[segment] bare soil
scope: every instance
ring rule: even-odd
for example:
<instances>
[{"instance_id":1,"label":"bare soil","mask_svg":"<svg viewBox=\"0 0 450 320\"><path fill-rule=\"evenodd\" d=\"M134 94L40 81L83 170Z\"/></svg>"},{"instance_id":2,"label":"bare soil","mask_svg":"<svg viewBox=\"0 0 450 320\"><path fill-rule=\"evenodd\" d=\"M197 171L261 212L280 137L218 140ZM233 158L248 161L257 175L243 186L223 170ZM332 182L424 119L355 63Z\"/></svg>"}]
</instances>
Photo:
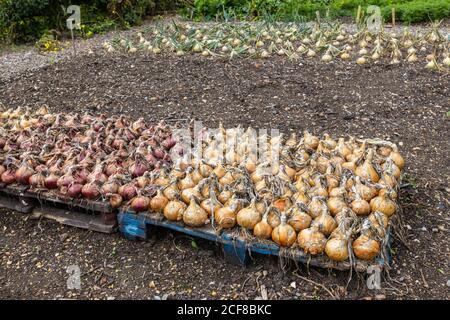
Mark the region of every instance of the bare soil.
<instances>
[{"instance_id":1,"label":"bare soil","mask_svg":"<svg viewBox=\"0 0 450 320\"><path fill-rule=\"evenodd\" d=\"M398 144L407 161L400 197L403 223L406 231L404 242L396 238L392 246L393 264L389 275L383 275L382 290L369 290L365 284L365 275L355 276L346 289L347 273L307 267L265 256L255 256L251 265L245 269L224 263L220 249L213 243L196 240L174 232L158 230L149 242L130 242L118 235L105 235L59 225L45 220L32 221L25 215L0 209L0 298L46 298L142 298L167 297L171 299L232 298L252 299L261 296L261 286L265 286L269 299L327 299L335 297L345 299L449 299L449 281L450 175L450 119L446 114L450 109L450 75L425 70L422 65L391 65L379 64L362 67L352 63L319 63L315 61L292 62L279 58L262 61L242 59L225 61L189 55L184 57L133 55L112 55L90 54L67 60L0 81L0 102L9 107L24 106L37 107L47 103L54 112L87 112L130 115L154 122L164 119L175 121L197 119L209 126L217 126L221 121L226 126L242 125L268 129L277 128L284 132L309 130L317 134L330 133L334 136L348 135L388 139ZM67 290L66 266L79 264L82 274L82 290Z\"/></svg>"}]
</instances>

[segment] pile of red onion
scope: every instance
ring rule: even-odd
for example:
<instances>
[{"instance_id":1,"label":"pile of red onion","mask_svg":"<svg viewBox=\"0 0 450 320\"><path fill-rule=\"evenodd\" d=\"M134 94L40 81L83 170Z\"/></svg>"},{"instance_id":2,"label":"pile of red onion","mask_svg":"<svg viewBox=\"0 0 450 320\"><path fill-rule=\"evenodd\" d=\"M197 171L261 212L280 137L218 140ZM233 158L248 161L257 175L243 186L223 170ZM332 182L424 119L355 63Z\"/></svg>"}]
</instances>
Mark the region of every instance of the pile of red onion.
<instances>
[{"instance_id":1,"label":"pile of red onion","mask_svg":"<svg viewBox=\"0 0 450 320\"><path fill-rule=\"evenodd\" d=\"M109 200L113 207L118 207L124 202L142 194L153 194L154 190L149 187L152 181L158 178L165 169L171 167L170 149L177 143L172 136L172 128L163 122L156 125L150 125L141 118L135 121L123 116L94 116L87 114L50 114L45 107L34 113L20 110L9 110L0 114L0 180L5 185L15 184L29 185L31 190L49 190L73 198L83 197L92 200Z\"/></svg>"}]
</instances>

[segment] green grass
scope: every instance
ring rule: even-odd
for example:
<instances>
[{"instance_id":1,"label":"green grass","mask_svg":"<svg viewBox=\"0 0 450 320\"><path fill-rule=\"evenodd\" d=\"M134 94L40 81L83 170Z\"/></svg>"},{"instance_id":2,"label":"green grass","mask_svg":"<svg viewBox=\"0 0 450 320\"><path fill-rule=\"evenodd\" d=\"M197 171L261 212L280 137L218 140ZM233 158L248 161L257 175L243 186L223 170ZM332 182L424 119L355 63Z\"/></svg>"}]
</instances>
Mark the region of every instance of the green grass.
<instances>
[{"instance_id":1,"label":"green grass","mask_svg":"<svg viewBox=\"0 0 450 320\"><path fill-rule=\"evenodd\" d=\"M238 19L253 20L265 20L290 21L311 20L316 18L316 10L320 12L322 17L328 14L330 18L345 16L355 16L358 6L362 6L364 13L369 5L376 5L380 7L382 15L385 21L390 21L393 6L396 10L396 20L408 23L426 22L443 19L450 17L450 1L446 0L193 0L193 4L180 9L184 16L196 20L234 20Z\"/></svg>"}]
</instances>

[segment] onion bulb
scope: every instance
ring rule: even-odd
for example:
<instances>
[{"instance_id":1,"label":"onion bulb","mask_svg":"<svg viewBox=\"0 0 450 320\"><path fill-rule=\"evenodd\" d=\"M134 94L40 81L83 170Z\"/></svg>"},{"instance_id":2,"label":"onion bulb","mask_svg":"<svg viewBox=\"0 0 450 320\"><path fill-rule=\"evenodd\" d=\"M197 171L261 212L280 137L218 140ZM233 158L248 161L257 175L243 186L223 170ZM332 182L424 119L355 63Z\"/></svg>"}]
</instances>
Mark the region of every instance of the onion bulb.
<instances>
[{"instance_id":1,"label":"onion bulb","mask_svg":"<svg viewBox=\"0 0 450 320\"><path fill-rule=\"evenodd\" d=\"M165 207L169 201L163 194L161 191L162 190L158 190L156 195L150 200L149 205L150 209L155 212L159 212L158 213L162 212Z\"/></svg>"},{"instance_id":2,"label":"onion bulb","mask_svg":"<svg viewBox=\"0 0 450 320\"><path fill-rule=\"evenodd\" d=\"M363 164L357 167L355 171L356 175L367 180L375 182L375 183L379 181L379 176L372 164L373 156L373 149L370 149Z\"/></svg>"},{"instance_id":3,"label":"onion bulb","mask_svg":"<svg viewBox=\"0 0 450 320\"><path fill-rule=\"evenodd\" d=\"M261 220L254 226L253 233L256 237L263 239L269 239L271 236L273 228L271 226L268 222L267 219L268 215L264 214Z\"/></svg>"},{"instance_id":4,"label":"onion bulb","mask_svg":"<svg viewBox=\"0 0 450 320\"><path fill-rule=\"evenodd\" d=\"M312 219L308 214L302 211L297 207L293 207L290 212L288 223L293 227L296 232L298 232L309 227L311 223Z\"/></svg>"},{"instance_id":5,"label":"onion bulb","mask_svg":"<svg viewBox=\"0 0 450 320\"><path fill-rule=\"evenodd\" d=\"M370 205L372 212L379 211L383 213L388 217L391 217L396 211L396 206L395 202L390 199L388 195L383 193L383 194L378 196L374 198L370 201Z\"/></svg>"},{"instance_id":6,"label":"onion bulb","mask_svg":"<svg viewBox=\"0 0 450 320\"><path fill-rule=\"evenodd\" d=\"M363 260L371 260L379 254L380 250L380 246L379 242L375 240L370 237L370 233L363 233L354 241L352 245L355 256Z\"/></svg>"},{"instance_id":7,"label":"onion bulb","mask_svg":"<svg viewBox=\"0 0 450 320\"><path fill-rule=\"evenodd\" d=\"M319 254L323 252L325 248L326 242L327 241L324 235L319 231L317 226L311 226L311 227L303 230L299 233L297 241L299 245L305 252L310 254L315 255Z\"/></svg>"},{"instance_id":8,"label":"onion bulb","mask_svg":"<svg viewBox=\"0 0 450 320\"><path fill-rule=\"evenodd\" d=\"M321 214L316 218L312 221L311 225L313 226L317 226L319 231L325 235L330 235L334 229L336 229L337 225L336 221L334 219L327 211L328 210L323 210Z\"/></svg>"},{"instance_id":9,"label":"onion bulb","mask_svg":"<svg viewBox=\"0 0 450 320\"><path fill-rule=\"evenodd\" d=\"M258 211L256 207L256 199L253 199L249 206L240 210L237 214L236 219L237 222L240 226L250 230L252 230L255 226L261 219L261 215Z\"/></svg>"},{"instance_id":10,"label":"onion bulb","mask_svg":"<svg viewBox=\"0 0 450 320\"><path fill-rule=\"evenodd\" d=\"M205 225L205 224L208 220L208 215L206 211L202 208L200 206L196 201L194 196L191 196L189 205L186 209L183 214L183 220L186 225L193 227L200 227Z\"/></svg>"},{"instance_id":11,"label":"onion bulb","mask_svg":"<svg viewBox=\"0 0 450 320\"><path fill-rule=\"evenodd\" d=\"M186 205L185 203L178 200L170 200L164 208L163 212L166 219L170 221L179 221L183 219L183 214L186 209Z\"/></svg>"},{"instance_id":12,"label":"onion bulb","mask_svg":"<svg viewBox=\"0 0 450 320\"><path fill-rule=\"evenodd\" d=\"M327 241L327 242L325 246L325 252L329 258L335 261L344 261L348 259L349 255L348 244L348 240L343 236L336 236L338 237L333 237Z\"/></svg>"},{"instance_id":13,"label":"onion bulb","mask_svg":"<svg viewBox=\"0 0 450 320\"><path fill-rule=\"evenodd\" d=\"M231 228L235 226L236 222L236 214L237 206L235 202L234 204L230 205L225 205L225 206L218 209L214 214L214 219L218 224L221 228Z\"/></svg>"},{"instance_id":14,"label":"onion bulb","mask_svg":"<svg viewBox=\"0 0 450 320\"><path fill-rule=\"evenodd\" d=\"M133 211L138 212L147 211L150 203L150 199L148 197L144 196L136 196L131 200L130 207L131 207Z\"/></svg>"},{"instance_id":15,"label":"onion bulb","mask_svg":"<svg viewBox=\"0 0 450 320\"><path fill-rule=\"evenodd\" d=\"M281 218L281 222L278 226L273 229L271 236L273 241L277 243L279 245L283 247L290 247L296 241L297 235L293 227L290 225L286 223L286 216L283 214Z\"/></svg>"}]
</instances>

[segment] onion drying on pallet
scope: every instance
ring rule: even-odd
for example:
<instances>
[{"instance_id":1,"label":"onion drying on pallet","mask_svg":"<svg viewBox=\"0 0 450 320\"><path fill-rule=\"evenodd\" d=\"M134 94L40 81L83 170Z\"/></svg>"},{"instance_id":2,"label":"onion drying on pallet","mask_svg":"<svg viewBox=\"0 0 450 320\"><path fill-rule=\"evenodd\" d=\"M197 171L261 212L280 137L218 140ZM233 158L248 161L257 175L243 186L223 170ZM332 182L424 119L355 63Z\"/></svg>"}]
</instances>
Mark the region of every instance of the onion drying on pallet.
<instances>
[{"instance_id":1,"label":"onion drying on pallet","mask_svg":"<svg viewBox=\"0 0 450 320\"><path fill-rule=\"evenodd\" d=\"M52 114L44 107L33 113L22 109L4 111L0 115L0 143L1 153L0 178L2 183L6 185L14 183L30 186L30 190L37 192L50 191L69 198L85 198L91 200L108 200L112 208L117 208L127 201L137 211L146 211L150 200L147 195L153 195L154 191L146 186L151 181L156 181L162 177L163 168L171 165L170 150L176 144L171 135L171 128L162 122L155 126L148 125L142 118L134 122L124 116L113 117L72 114Z\"/></svg>"},{"instance_id":2,"label":"onion drying on pallet","mask_svg":"<svg viewBox=\"0 0 450 320\"><path fill-rule=\"evenodd\" d=\"M286 250L300 250L312 256L324 254L336 261L372 260L383 253L387 239L390 220L398 211L397 201L399 180L405 163L395 144L377 139L333 138L327 134L320 138L306 131L301 135L293 134L289 137L264 135L257 137L253 129L219 127L219 137L205 134L206 128L199 133L201 143L194 146L194 151L202 156L191 159L172 135L173 128L161 122L155 126L149 126L142 118L134 122L128 118L70 114L50 114L44 107L33 113L28 110L10 110L0 113L1 181L6 185L14 183L29 185L32 190L51 191L72 198L109 201L112 208L139 213L148 212L194 228L209 225L219 233L223 231L234 232L248 241L275 243ZM255 145L267 145L264 149L257 155ZM182 155L172 161L170 154ZM280 152L271 152L278 147Z\"/></svg>"}]
</instances>

